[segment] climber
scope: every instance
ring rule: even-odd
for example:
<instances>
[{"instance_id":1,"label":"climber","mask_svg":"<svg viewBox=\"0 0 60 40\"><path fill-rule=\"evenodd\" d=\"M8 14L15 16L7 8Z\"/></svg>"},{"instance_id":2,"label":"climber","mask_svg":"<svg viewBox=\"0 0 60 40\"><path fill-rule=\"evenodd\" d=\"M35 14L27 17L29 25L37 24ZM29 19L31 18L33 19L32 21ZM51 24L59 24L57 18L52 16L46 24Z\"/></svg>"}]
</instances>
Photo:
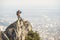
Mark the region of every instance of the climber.
<instances>
[{"instance_id":1,"label":"climber","mask_svg":"<svg viewBox=\"0 0 60 40\"><path fill-rule=\"evenodd\" d=\"M19 10L18 9L16 16L17 14L18 20L22 20L21 16L20 18L21 11Z\"/></svg>"},{"instance_id":2,"label":"climber","mask_svg":"<svg viewBox=\"0 0 60 40\"><path fill-rule=\"evenodd\" d=\"M19 9L17 12L17 16L20 17L21 11Z\"/></svg>"}]
</instances>

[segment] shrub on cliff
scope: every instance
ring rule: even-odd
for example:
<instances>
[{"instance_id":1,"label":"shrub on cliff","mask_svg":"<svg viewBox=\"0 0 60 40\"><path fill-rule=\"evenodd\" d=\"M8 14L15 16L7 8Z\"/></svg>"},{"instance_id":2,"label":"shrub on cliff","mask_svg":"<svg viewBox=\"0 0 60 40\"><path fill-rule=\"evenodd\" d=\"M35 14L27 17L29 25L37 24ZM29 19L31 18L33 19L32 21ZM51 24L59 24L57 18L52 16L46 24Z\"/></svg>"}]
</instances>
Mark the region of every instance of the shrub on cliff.
<instances>
[{"instance_id":1,"label":"shrub on cliff","mask_svg":"<svg viewBox=\"0 0 60 40\"><path fill-rule=\"evenodd\" d=\"M39 33L31 31L29 31L27 36L25 40L40 40Z\"/></svg>"}]
</instances>

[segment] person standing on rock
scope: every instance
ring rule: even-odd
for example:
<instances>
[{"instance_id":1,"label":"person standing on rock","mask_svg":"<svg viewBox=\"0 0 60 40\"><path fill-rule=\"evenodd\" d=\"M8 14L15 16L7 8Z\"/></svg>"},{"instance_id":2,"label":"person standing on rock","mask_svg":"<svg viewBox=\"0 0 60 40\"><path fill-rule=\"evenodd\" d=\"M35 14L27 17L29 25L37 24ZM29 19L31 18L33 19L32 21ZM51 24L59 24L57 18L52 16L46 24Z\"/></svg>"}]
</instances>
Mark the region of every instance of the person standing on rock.
<instances>
[{"instance_id":1,"label":"person standing on rock","mask_svg":"<svg viewBox=\"0 0 60 40\"><path fill-rule=\"evenodd\" d=\"M23 21L20 15L21 13L21 11L19 9L17 12L18 21L17 24L17 28L16 32L17 40L23 40L22 35L22 29L23 31L22 27L23 25Z\"/></svg>"},{"instance_id":2,"label":"person standing on rock","mask_svg":"<svg viewBox=\"0 0 60 40\"><path fill-rule=\"evenodd\" d=\"M21 18L21 11L19 9L16 13L18 20L11 24L7 27L4 33L5 33L4 36L5 34L5 38L3 35L4 38L2 39L7 38L9 40L25 40L27 35L28 35L28 32L32 30L32 26L29 21L25 20Z\"/></svg>"}]
</instances>

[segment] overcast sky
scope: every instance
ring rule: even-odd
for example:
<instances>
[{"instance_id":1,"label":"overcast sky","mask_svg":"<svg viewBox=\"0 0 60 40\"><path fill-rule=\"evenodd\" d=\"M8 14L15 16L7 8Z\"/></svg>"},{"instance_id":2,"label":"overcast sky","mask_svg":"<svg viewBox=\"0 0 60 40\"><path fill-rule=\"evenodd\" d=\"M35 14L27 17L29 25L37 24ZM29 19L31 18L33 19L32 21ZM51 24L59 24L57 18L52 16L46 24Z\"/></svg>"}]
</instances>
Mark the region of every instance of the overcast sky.
<instances>
[{"instance_id":1,"label":"overcast sky","mask_svg":"<svg viewBox=\"0 0 60 40\"><path fill-rule=\"evenodd\" d=\"M42 14L43 15L48 14L48 17L50 15L51 16L55 16L57 17L58 15L59 18L60 14L60 0L0 0L0 15L5 14L3 16L7 15L7 14L11 15L11 16L15 14L16 16L15 12L16 14L16 12L18 9L22 9L23 17L24 15L24 14L28 16L30 15L31 17L31 15L34 16L40 16ZM57 16L56 16L56 15L57 15Z\"/></svg>"},{"instance_id":2,"label":"overcast sky","mask_svg":"<svg viewBox=\"0 0 60 40\"><path fill-rule=\"evenodd\" d=\"M56 8L54 9L58 8L58 10L60 6L59 3L60 5L60 0L0 0L0 6L5 7L11 7L24 8L34 7L45 8Z\"/></svg>"}]
</instances>

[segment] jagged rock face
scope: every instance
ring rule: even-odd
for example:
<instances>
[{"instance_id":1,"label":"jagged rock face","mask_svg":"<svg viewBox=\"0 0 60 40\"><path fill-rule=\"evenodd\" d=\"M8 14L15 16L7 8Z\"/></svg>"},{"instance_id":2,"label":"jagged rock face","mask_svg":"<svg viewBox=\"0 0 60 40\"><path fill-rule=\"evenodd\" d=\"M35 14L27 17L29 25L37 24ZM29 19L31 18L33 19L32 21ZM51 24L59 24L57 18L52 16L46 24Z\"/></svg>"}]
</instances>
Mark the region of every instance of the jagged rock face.
<instances>
[{"instance_id":1,"label":"jagged rock face","mask_svg":"<svg viewBox=\"0 0 60 40\"><path fill-rule=\"evenodd\" d=\"M17 21L8 26L5 32L6 35L8 36L9 40L25 40L26 35L27 37L28 32L32 30L32 26L31 26L30 22L22 20L17 20Z\"/></svg>"},{"instance_id":2,"label":"jagged rock face","mask_svg":"<svg viewBox=\"0 0 60 40\"><path fill-rule=\"evenodd\" d=\"M2 35L0 30L0 40L2 40Z\"/></svg>"},{"instance_id":3,"label":"jagged rock face","mask_svg":"<svg viewBox=\"0 0 60 40\"><path fill-rule=\"evenodd\" d=\"M9 40L9 39L6 34L2 31L0 31L0 40Z\"/></svg>"}]
</instances>

